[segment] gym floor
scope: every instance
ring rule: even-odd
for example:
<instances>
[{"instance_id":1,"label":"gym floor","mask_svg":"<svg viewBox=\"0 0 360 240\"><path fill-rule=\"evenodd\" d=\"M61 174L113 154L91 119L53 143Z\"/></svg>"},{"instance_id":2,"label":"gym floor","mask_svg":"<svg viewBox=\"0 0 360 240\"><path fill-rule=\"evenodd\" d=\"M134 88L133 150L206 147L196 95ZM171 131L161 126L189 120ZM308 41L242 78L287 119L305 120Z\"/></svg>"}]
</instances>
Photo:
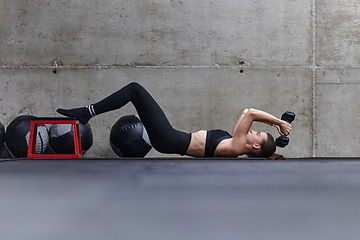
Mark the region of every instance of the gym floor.
<instances>
[{"instance_id":1,"label":"gym floor","mask_svg":"<svg viewBox=\"0 0 360 240\"><path fill-rule=\"evenodd\" d=\"M313 239L358 239L360 235L360 159L354 158L321 159L257 160L224 160L184 158L172 159L163 158L155 159L138 159L0 159L0 239L34 239L38 240L91 239L141 239L172 240L197 239L201 240L240 239L308 240Z\"/></svg>"}]
</instances>

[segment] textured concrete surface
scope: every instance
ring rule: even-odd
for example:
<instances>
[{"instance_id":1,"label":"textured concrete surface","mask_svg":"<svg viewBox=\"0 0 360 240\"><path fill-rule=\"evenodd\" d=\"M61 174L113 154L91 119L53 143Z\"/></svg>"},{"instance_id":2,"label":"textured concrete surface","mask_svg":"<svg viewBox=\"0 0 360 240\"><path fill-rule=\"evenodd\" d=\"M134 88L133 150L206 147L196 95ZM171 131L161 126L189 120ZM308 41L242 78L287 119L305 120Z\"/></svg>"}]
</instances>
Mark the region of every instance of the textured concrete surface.
<instances>
[{"instance_id":1,"label":"textured concrete surface","mask_svg":"<svg viewBox=\"0 0 360 240\"><path fill-rule=\"evenodd\" d=\"M0 50L3 64L16 65L49 65L56 59L66 65L126 65L130 63L142 65L222 65L237 65L240 59L259 65L301 65L311 63L311 31L307 31L311 24L310 12L311 8L310 1L293 1L279 0L275 3L264 1L237 1L231 0L210 2L205 0L193 1L189 0L179 1L158 0L154 1L121 1L107 0L102 2L79 0L74 1L64 0L56 1L52 0L39 2L18 0L4 0L1 7L1 25L2 33Z\"/></svg>"},{"instance_id":2,"label":"textured concrete surface","mask_svg":"<svg viewBox=\"0 0 360 240\"><path fill-rule=\"evenodd\" d=\"M347 77L345 81L349 83L339 84L329 83L319 84L317 87L317 106L317 120L316 124L318 129L323 129L323 131L318 132L316 142L319 156L355 156L360 154L359 148L360 140L357 126L360 122L359 120L360 114L359 115L360 108L357 102L358 98L355 93L360 91L359 84L351 83L355 79L358 74L358 70L343 70L340 74ZM337 73L340 71L329 71L330 74ZM338 80L343 81L341 75ZM328 95L337 96L332 98ZM329 73L325 72L325 77Z\"/></svg>"},{"instance_id":3,"label":"textured concrete surface","mask_svg":"<svg viewBox=\"0 0 360 240\"><path fill-rule=\"evenodd\" d=\"M0 162L0 213L0 238L16 240L29 239L45 240L82 239L155 239L159 240L206 239L257 239L281 240L326 239L330 240L347 239L357 239L360 233L359 225L360 217L358 202L360 195L360 164L358 160L341 159L337 160L311 159L311 161L175 161L162 160L140 161L94 160L37 161L33 160Z\"/></svg>"},{"instance_id":4,"label":"textured concrete surface","mask_svg":"<svg viewBox=\"0 0 360 240\"><path fill-rule=\"evenodd\" d=\"M359 2L354 0L346 1L340 1L334 2L330 0L316 0L317 22L316 44L317 50L317 64L320 66L360 66L360 58L358 54L360 47L359 45L360 41L359 37L360 29L359 30L360 21L358 15Z\"/></svg>"},{"instance_id":5,"label":"textured concrete surface","mask_svg":"<svg viewBox=\"0 0 360 240\"><path fill-rule=\"evenodd\" d=\"M37 116L54 116L56 107L80 106L96 101L129 82L137 81L146 86L161 104L174 126L186 131L219 127L230 131L244 107L256 107L278 116L289 109L297 114L289 146L278 151L290 157L329 156L358 156L358 137L351 138L348 133L357 132L359 123L357 109L359 59L358 2L341 0L335 3L328 0L289 1L283 0L270 1L230 0L213 2L205 1L176 1L154 0L119 1L51 0L38 2L29 0L5 0L0 2L0 90L0 120L6 127L17 115L31 113ZM109 128L124 113L128 114L133 108L129 108L97 118L91 121L94 132L94 147L87 153L87 157L114 157L108 143ZM148 156L161 156L153 150ZM267 127L255 125L260 130Z\"/></svg>"},{"instance_id":6,"label":"textured concrete surface","mask_svg":"<svg viewBox=\"0 0 360 240\"><path fill-rule=\"evenodd\" d=\"M10 97L2 97L0 108L3 113L3 118L10 121L19 114L26 112L39 116L59 116L55 111L58 107L67 108L75 106L83 106L95 102L131 81L137 81L147 88L161 106L174 127L187 132L192 132L202 129L220 128L231 132L237 119L245 108L249 106L260 109L267 109L279 118L285 110L293 110L297 115L294 130L291 134L290 141L295 143L279 151L288 156L311 156L311 102L307 99L311 98L311 83L305 84L300 80L311 77L311 71L295 69L277 70L271 69L245 70L242 74L237 67L229 68L192 69L180 70L175 68L167 69L130 68L114 69L103 71L92 69L86 70L85 76L83 70L73 69L60 70L56 75L45 69L32 69L26 70L26 75L20 73L16 70L5 70L6 76L1 83ZM115 156L109 145L110 128L122 116L137 113L130 103L123 109L95 117L89 122L93 130L94 140L93 147L86 153L87 157L99 156L104 157L111 157ZM280 136L275 128L262 124L255 124L254 129L272 133L276 137ZM262 84L264 75L267 75L267 80L272 82L271 87ZM23 78L22 85L7 84L18 80ZM159 155L159 153L152 151L149 156ZM35 77L37 87L32 86ZM15 94L20 91L25 93L21 95ZM30 88L34 90L30 92L26 90ZM55 93L50 89L56 89ZM272 94L278 91L278 95Z\"/></svg>"}]
</instances>

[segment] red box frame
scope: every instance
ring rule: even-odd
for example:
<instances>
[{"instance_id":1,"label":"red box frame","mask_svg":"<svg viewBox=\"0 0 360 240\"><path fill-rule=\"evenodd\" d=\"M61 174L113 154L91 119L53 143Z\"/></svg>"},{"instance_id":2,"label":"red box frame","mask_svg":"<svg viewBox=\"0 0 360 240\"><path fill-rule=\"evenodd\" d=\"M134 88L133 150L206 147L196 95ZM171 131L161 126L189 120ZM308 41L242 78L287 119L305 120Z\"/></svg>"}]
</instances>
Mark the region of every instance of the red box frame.
<instances>
[{"instance_id":1,"label":"red box frame","mask_svg":"<svg viewBox=\"0 0 360 240\"><path fill-rule=\"evenodd\" d=\"M82 152L81 141L80 137L79 124L78 120L75 119L77 118L35 118L30 120L30 133L27 158L81 158L82 156ZM73 128L75 154L36 154L35 152L37 132L37 125L39 124L71 124Z\"/></svg>"}]
</instances>

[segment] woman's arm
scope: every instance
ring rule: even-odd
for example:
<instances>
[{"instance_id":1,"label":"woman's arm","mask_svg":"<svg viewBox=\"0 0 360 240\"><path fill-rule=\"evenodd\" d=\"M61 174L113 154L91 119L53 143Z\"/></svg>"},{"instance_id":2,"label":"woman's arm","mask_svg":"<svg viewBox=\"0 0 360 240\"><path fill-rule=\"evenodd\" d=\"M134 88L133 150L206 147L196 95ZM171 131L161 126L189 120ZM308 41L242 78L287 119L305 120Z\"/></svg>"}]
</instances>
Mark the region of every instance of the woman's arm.
<instances>
[{"instance_id":1,"label":"woman's arm","mask_svg":"<svg viewBox=\"0 0 360 240\"><path fill-rule=\"evenodd\" d=\"M241 121L245 115L249 110L250 109L245 109L237 121L233 129L232 134L233 135L236 129ZM264 123L277 128L280 134L281 134L280 128L279 126L268 121L258 121ZM259 109L258 111L260 111Z\"/></svg>"},{"instance_id":2,"label":"woman's arm","mask_svg":"<svg viewBox=\"0 0 360 240\"><path fill-rule=\"evenodd\" d=\"M242 135L247 133L249 130L253 122L254 121L266 123L270 125L275 126L279 130L280 134L283 134L287 135L290 133L291 129L291 124L285 121L279 119L270 114L263 111L251 108L249 109L245 109L243 113L240 117L236 123L234 128L232 132L233 137Z\"/></svg>"},{"instance_id":3,"label":"woman's arm","mask_svg":"<svg viewBox=\"0 0 360 240\"><path fill-rule=\"evenodd\" d=\"M249 109L245 109L237 121L232 131L232 134L231 135L233 136L235 131L242 120L247 112L249 111Z\"/></svg>"},{"instance_id":4,"label":"woman's arm","mask_svg":"<svg viewBox=\"0 0 360 240\"><path fill-rule=\"evenodd\" d=\"M254 121L262 122L276 127L280 134L285 135L289 135L291 130L291 124L283 120L281 120L277 118L270 114L260 110L252 109L255 116Z\"/></svg>"}]
</instances>

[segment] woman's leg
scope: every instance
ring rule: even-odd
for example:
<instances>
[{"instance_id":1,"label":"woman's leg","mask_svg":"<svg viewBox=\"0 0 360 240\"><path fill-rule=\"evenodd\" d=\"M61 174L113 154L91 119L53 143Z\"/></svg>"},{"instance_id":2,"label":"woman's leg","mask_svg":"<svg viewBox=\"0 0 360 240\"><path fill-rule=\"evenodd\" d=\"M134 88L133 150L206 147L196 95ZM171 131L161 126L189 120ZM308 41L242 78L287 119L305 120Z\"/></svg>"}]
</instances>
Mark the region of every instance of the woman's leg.
<instances>
[{"instance_id":1,"label":"woman's leg","mask_svg":"<svg viewBox=\"0 0 360 240\"><path fill-rule=\"evenodd\" d=\"M149 93L140 85L136 83L131 83L99 102L87 107L67 110L61 109L56 110L61 114L71 117L77 117L82 123L86 123L93 116L118 109L130 102L132 102L136 109L148 133L151 143L156 150L163 153L172 153L185 154L186 150L184 144L184 142L190 141L189 135L174 129L169 122L161 108L159 106Z\"/></svg>"}]
</instances>

